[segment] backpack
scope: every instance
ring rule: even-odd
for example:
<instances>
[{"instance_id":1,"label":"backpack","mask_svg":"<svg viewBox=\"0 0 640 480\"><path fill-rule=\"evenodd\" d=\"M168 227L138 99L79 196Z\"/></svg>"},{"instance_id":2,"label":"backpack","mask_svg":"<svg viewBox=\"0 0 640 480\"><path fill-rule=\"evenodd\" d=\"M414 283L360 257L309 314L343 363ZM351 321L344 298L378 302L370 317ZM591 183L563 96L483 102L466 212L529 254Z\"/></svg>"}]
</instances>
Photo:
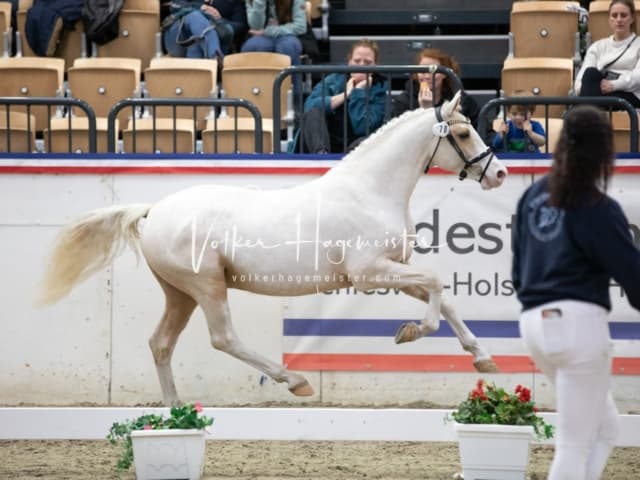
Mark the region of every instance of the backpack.
<instances>
[{"instance_id":1,"label":"backpack","mask_svg":"<svg viewBox=\"0 0 640 480\"><path fill-rule=\"evenodd\" d=\"M80 18L84 0L35 0L27 12L25 24L25 39L35 54L39 56L54 56L65 31L73 30L75 22Z\"/></svg>"},{"instance_id":2,"label":"backpack","mask_svg":"<svg viewBox=\"0 0 640 480\"><path fill-rule=\"evenodd\" d=\"M124 4L124 0L86 0L82 12L82 18L87 39L92 42L98 45L103 45L116 38L119 33L119 24L118 20L119 14Z\"/></svg>"}]
</instances>

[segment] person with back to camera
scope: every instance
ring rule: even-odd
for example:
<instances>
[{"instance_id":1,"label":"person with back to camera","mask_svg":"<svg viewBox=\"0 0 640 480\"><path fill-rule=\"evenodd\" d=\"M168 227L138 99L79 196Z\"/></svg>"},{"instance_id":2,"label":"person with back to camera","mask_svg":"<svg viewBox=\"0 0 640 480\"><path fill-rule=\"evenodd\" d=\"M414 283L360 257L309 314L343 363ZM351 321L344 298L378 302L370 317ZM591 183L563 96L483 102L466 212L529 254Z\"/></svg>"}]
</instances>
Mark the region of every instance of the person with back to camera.
<instances>
[{"instance_id":1,"label":"person with back to camera","mask_svg":"<svg viewBox=\"0 0 640 480\"><path fill-rule=\"evenodd\" d=\"M508 112L509 118L506 122L502 119L494 137L492 147L494 151L524 152L539 153L539 147L544 146L546 141L545 132L544 128L541 123L531 118L535 110L535 105L521 105L513 104L508 107ZM519 91L514 93L513 97L525 96L525 92Z\"/></svg>"},{"instance_id":2,"label":"person with back to camera","mask_svg":"<svg viewBox=\"0 0 640 480\"><path fill-rule=\"evenodd\" d=\"M622 98L630 102L633 107L640 108L640 41L637 37L635 16L636 12L635 5L633 0L613 0L609 7L609 24L613 32L611 36L599 40L593 43L587 51L581 68L576 77L574 88L575 92L583 97L593 97L610 96Z\"/></svg>"},{"instance_id":3,"label":"person with back to camera","mask_svg":"<svg viewBox=\"0 0 640 480\"><path fill-rule=\"evenodd\" d=\"M380 75L355 72L348 76L341 73L332 73L316 84L304 104L304 112L300 121L300 126L293 143L292 151L306 153L340 153L345 151L344 136L346 130L346 151L350 151L384 123L388 84ZM378 48L377 43L365 38L352 44L348 57L348 65L360 65L369 66L377 64Z\"/></svg>"},{"instance_id":4,"label":"person with back to camera","mask_svg":"<svg viewBox=\"0 0 640 480\"><path fill-rule=\"evenodd\" d=\"M513 255L512 280L523 311L520 316L520 333L531 357L556 388L557 424L554 456L548 480L594 480L600 478L616 441L618 430L618 414L611 392L612 354L607 315L611 308L609 286L612 278L623 288L631 306L640 311L640 251L634 244L628 221L619 204L606 194L614 163L613 134L606 113L592 106L577 106L568 111L558 140L550 173L531 185L519 200L512 236Z\"/></svg>"},{"instance_id":5,"label":"person with back to camera","mask_svg":"<svg viewBox=\"0 0 640 480\"><path fill-rule=\"evenodd\" d=\"M408 80L402 93L394 97L392 101L392 117L398 116L407 111L418 107L427 108L440 105L446 100L451 100L455 93L453 82L446 74L436 72L435 76L427 72L415 74ZM450 69L460 77L461 70L457 60L441 50L433 48L427 48L418 53L416 61L417 65L440 65ZM461 107L461 113L469 118L474 128L477 128L478 116L480 109L475 99L463 92Z\"/></svg>"},{"instance_id":6,"label":"person with back to camera","mask_svg":"<svg viewBox=\"0 0 640 480\"><path fill-rule=\"evenodd\" d=\"M216 58L220 60L232 50L234 41L241 39L247 33L246 14L243 0L173 0L170 4L171 14L164 20L162 25L164 45L170 56L176 57L199 58Z\"/></svg>"}]
</instances>

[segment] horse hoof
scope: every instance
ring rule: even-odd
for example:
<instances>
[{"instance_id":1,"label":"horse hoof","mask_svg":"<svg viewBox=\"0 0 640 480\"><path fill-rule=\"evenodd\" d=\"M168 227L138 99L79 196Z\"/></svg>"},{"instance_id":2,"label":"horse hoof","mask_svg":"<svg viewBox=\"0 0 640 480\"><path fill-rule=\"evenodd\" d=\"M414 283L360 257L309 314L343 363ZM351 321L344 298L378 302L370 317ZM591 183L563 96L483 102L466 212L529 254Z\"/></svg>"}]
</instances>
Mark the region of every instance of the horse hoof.
<instances>
[{"instance_id":1,"label":"horse hoof","mask_svg":"<svg viewBox=\"0 0 640 480\"><path fill-rule=\"evenodd\" d=\"M314 393L312 386L306 381L296 386L289 389L292 394L296 396L312 396Z\"/></svg>"},{"instance_id":2,"label":"horse hoof","mask_svg":"<svg viewBox=\"0 0 640 480\"><path fill-rule=\"evenodd\" d=\"M397 344L414 341L420 337L420 333L419 326L415 323L406 323L400 326L396 333L395 338L395 343Z\"/></svg>"},{"instance_id":3,"label":"horse hoof","mask_svg":"<svg viewBox=\"0 0 640 480\"><path fill-rule=\"evenodd\" d=\"M488 359L484 360L481 360L474 362L474 366L478 372L485 373L499 373L499 369L495 363L492 359Z\"/></svg>"}]
</instances>

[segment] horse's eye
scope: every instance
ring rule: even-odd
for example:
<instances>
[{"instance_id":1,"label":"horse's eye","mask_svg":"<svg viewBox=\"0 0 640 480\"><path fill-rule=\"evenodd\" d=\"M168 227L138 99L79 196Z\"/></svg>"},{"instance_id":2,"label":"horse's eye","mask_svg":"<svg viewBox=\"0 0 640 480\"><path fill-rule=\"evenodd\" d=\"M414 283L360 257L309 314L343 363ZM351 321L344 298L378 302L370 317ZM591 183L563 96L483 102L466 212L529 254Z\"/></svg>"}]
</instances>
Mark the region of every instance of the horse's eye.
<instances>
[{"instance_id":1,"label":"horse's eye","mask_svg":"<svg viewBox=\"0 0 640 480\"><path fill-rule=\"evenodd\" d=\"M459 132L458 133L458 137L464 139L468 138L470 135L469 129L467 128L461 128Z\"/></svg>"}]
</instances>

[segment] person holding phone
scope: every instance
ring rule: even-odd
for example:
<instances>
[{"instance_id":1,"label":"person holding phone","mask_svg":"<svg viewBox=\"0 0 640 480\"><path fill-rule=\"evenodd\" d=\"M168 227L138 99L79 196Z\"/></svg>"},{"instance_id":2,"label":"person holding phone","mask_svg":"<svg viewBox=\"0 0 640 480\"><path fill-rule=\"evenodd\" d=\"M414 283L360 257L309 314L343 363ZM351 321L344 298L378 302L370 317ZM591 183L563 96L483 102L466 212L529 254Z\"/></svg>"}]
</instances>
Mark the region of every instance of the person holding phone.
<instances>
[{"instance_id":1,"label":"person holding phone","mask_svg":"<svg viewBox=\"0 0 640 480\"><path fill-rule=\"evenodd\" d=\"M512 281L522 308L519 322L522 339L536 365L555 387L557 414L554 458L547 479L552 480L595 480L601 477L618 435L618 414L611 391L612 349L608 325L608 314L612 307L609 290L612 278L623 288L630 305L640 312L640 252L632 236L629 223L620 205L606 193L613 170L614 159L613 132L606 113L593 106L583 105L570 109L564 119L550 172L528 188L518 202L512 235L513 260Z\"/></svg>"}]
</instances>

